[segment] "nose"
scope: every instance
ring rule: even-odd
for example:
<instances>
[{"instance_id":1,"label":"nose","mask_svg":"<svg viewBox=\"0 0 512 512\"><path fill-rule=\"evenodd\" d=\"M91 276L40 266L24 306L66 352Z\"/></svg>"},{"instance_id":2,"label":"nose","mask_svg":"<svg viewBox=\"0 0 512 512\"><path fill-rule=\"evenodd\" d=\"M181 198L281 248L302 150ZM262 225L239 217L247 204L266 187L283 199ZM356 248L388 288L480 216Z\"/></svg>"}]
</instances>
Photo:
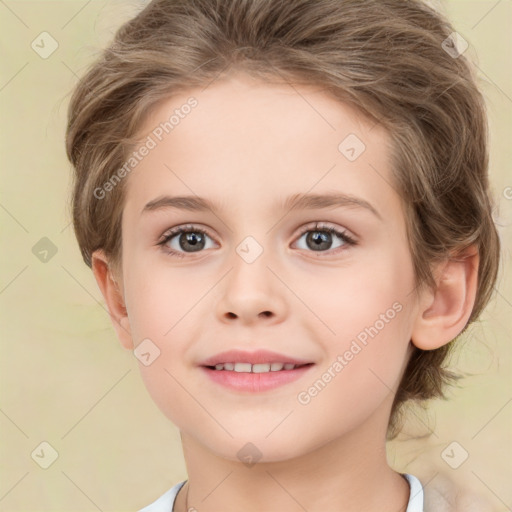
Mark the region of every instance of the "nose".
<instances>
[{"instance_id":1,"label":"nose","mask_svg":"<svg viewBox=\"0 0 512 512\"><path fill-rule=\"evenodd\" d=\"M284 285L276 276L276 271L268 266L268 261L264 252L254 261L249 263L237 254L233 257L231 268L221 285L221 294L216 306L218 318L223 322L229 322L238 321L244 324L251 325L258 322L273 323L271 324L282 322L287 312L287 307L284 295L285 289Z\"/></svg>"}]
</instances>

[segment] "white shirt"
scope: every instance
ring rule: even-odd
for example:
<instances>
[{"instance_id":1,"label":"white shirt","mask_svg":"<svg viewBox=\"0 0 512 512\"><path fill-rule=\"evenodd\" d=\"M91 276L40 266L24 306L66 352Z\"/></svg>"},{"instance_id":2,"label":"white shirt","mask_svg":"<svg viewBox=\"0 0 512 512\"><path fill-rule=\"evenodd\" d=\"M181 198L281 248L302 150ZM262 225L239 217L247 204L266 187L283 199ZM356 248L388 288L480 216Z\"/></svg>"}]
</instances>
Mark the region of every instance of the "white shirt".
<instances>
[{"instance_id":1,"label":"white shirt","mask_svg":"<svg viewBox=\"0 0 512 512\"><path fill-rule=\"evenodd\" d=\"M163 495L151 504L138 511L139 512L173 512L174 505L177 494L186 481L182 481L174 486ZM410 487L410 495L408 505L406 512L423 512L423 505L424 501L422 485L418 479L412 475L406 474L402 475L407 479Z\"/></svg>"}]
</instances>

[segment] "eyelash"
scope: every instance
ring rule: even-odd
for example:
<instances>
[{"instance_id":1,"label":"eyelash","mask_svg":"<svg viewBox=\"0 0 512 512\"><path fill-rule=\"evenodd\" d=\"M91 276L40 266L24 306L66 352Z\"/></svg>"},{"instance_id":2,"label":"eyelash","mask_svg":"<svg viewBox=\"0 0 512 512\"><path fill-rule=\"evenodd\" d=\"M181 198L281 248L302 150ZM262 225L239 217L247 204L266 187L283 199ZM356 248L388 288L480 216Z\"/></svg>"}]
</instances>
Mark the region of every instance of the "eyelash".
<instances>
[{"instance_id":1,"label":"eyelash","mask_svg":"<svg viewBox=\"0 0 512 512\"><path fill-rule=\"evenodd\" d=\"M168 232L163 236L162 240L157 243L158 246L162 246L169 255L182 258L191 253L179 252L169 248L164 244L166 244L177 235L184 233L199 233L212 238L206 230L190 225L189 226L176 228ZM302 230L297 239L300 239L305 233L318 231L333 234L337 236L348 246L354 246L358 243L344 231L340 231L330 226L324 226L320 223L316 223L313 227L309 226ZM319 251L319 255L323 252L330 252L328 251ZM316 251L308 251L312 253Z\"/></svg>"}]
</instances>

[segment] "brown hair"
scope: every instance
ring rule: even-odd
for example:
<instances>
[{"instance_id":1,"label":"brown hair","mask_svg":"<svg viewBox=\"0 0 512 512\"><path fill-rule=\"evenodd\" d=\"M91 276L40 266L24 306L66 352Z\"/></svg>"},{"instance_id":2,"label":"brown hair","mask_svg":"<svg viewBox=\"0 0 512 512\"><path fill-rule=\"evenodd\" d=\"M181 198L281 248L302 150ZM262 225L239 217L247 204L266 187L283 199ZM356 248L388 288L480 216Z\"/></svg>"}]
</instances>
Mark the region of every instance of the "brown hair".
<instances>
[{"instance_id":1,"label":"brown hair","mask_svg":"<svg viewBox=\"0 0 512 512\"><path fill-rule=\"evenodd\" d=\"M392 138L394 186L401 197L407 223L409 243L418 285L433 286L432 263L459 255L472 245L479 251L478 291L469 323L476 319L490 298L498 272L500 243L492 217L492 205L488 183L487 124L484 101L468 60L447 44L453 29L443 16L419 0L153 0L145 9L119 29L113 41L78 84L70 102L66 142L67 154L76 171L72 201L74 228L84 260L90 267L92 251L102 247L116 265L121 261L121 226L124 179L111 191L107 200L97 199L95 192L121 168L137 139L138 130L149 111L169 95L221 79L234 69L264 80L320 85L329 93L385 127ZM397 432L396 418L401 404L410 399L423 400L443 395L443 385L455 377L442 366L453 343L428 352L415 348L396 394L390 421L390 432Z\"/></svg>"}]
</instances>

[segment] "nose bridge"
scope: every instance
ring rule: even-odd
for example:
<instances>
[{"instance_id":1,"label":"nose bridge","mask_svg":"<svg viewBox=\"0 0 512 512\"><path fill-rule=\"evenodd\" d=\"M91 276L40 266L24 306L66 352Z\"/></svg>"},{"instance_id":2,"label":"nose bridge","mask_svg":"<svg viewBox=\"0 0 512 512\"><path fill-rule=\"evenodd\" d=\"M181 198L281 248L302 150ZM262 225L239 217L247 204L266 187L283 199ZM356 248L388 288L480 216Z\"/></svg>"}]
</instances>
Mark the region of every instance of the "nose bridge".
<instances>
[{"instance_id":1,"label":"nose bridge","mask_svg":"<svg viewBox=\"0 0 512 512\"><path fill-rule=\"evenodd\" d=\"M270 269L274 260L272 251L267 249L265 245L269 238L261 235L248 235L235 247L230 263L231 270L227 276L221 297L217 306L219 315L224 318L239 318L249 322L255 320L259 317L281 317L284 310L284 300L282 294L283 290L278 280Z\"/></svg>"}]
</instances>

